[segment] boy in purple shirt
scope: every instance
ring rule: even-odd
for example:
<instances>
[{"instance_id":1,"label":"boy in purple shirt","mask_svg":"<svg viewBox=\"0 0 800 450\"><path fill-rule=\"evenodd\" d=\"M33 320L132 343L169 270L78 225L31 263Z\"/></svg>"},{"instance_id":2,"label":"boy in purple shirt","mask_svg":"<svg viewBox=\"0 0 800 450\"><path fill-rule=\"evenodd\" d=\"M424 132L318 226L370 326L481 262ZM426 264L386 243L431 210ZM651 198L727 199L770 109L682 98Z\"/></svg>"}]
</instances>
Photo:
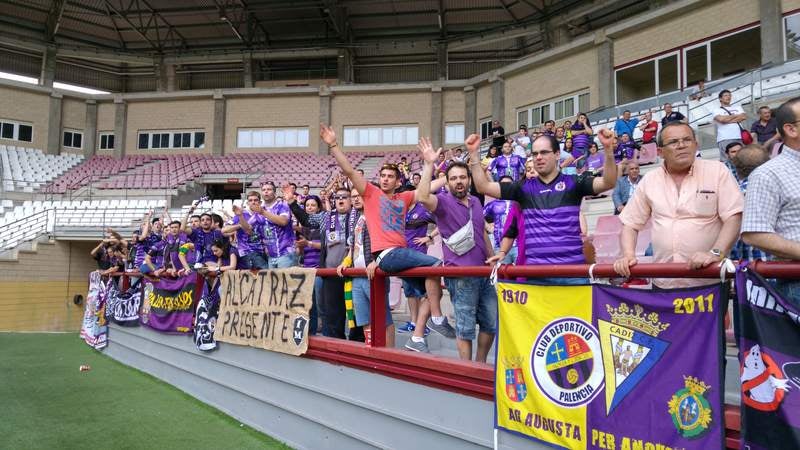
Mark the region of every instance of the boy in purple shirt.
<instances>
[{"instance_id":1,"label":"boy in purple shirt","mask_svg":"<svg viewBox=\"0 0 800 450\"><path fill-rule=\"evenodd\" d=\"M505 228L505 225L510 212L515 208L514 201L497 199L487 203L484 207L484 215L486 222L493 224L493 228L491 236L493 247L495 251L499 250ZM513 264L517 256L517 248L515 244L509 251L502 260L502 264ZM504 176L498 181L501 183L512 183L513 181L510 177Z\"/></svg>"},{"instance_id":2,"label":"boy in purple shirt","mask_svg":"<svg viewBox=\"0 0 800 450\"><path fill-rule=\"evenodd\" d=\"M238 250L241 264L243 268L251 270L267 269L268 265L266 256L263 249L263 239L266 220L262 214L261 197L257 191L250 191L247 196L247 202L250 212L244 210L237 205L232 206L234 215L230 225L223 227L223 234L236 232Z\"/></svg>"},{"instance_id":3,"label":"boy in purple shirt","mask_svg":"<svg viewBox=\"0 0 800 450\"><path fill-rule=\"evenodd\" d=\"M292 225L290 208L284 201L277 199L275 192L275 185L271 182L265 182L261 187L263 201L261 214L267 219L264 230L264 245L268 258L269 268L287 268L296 265L297 257L295 250L295 237Z\"/></svg>"},{"instance_id":4,"label":"boy in purple shirt","mask_svg":"<svg viewBox=\"0 0 800 450\"><path fill-rule=\"evenodd\" d=\"M449 192L430 195L430 181L436 153L429 140L422 138L418 147L423 155L423 167L422 180L418 188L418 199L435 216L443 241L443 260L445 266L483 266L493 252L484 224L483 211L480 201L469 193L470 186L469 167L461 162L452 162L446 173ZM445 282L455 309L456 323L456 341L460 359L472 360L472 342L476 337L475 328L476 322L480 329L477 338L476 361L485 362L496 333L497 309L497 294L488 277L446 277Z\"/></svg>"}]
</instances>

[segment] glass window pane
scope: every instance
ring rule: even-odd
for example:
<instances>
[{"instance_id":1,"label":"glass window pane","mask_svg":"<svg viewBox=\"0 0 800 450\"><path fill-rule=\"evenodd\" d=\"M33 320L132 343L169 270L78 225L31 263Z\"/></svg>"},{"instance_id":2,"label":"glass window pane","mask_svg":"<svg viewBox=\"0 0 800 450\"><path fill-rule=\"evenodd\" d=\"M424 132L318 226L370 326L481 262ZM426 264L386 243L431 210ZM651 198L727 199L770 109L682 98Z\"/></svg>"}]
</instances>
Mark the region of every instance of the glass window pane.
<instances>
[{"instance_id":1,"label":"glass window pane","mask_svg":"<svg viewBox=\"0 0 800 450\"><path fill-rule=\"evenodd\" d=\"M174 148L178 148L182 147L182 134L180 133L173 133L172 138L172 147Z\"/></svg>"},{"instance_id":2,"label":"glass window pane","mask_svg":"<svg viewBox=\"0 0 800 450\"><path fill-rule=\"evenodd\" d=\"M194 134L195 140L194 147L197 148L204 148L205 132L195 132Z\"/></svg>"},{"instance_id":3,"label":"glass window pane","mask_svg":"<svg viewBox=\"0 0 800 450\"><path fill-rule=\"evenodd\" d=\"M303 129L299 130L298 137L298 147L308 147L309 145L309 131L306 127L306 129Z\"/></svg>"},{"instance_id":4,"label":"glass window pane","mask_svg":"<svg viewBox=\"0 0 800 450\"><path fill-rule=\"evenodd\" d=\"M481 123L480 128L481 139L485 139L490 135L491 127L491 121L489 120L490 121L485 121Z\"/></svg>"},{"instance_id":5,"label":"glass window pane","mask_svg":"<svg viewBox=\"0 0 800 450\"><path fill-rule=\"evenodd\" d=\"M666 93L676 91L679 89L678 84L678 72L677 55L672 55L658 60L659 80L659 93Z\"/></svg>"},{"instance_id":6,"label":"glass window pane","mask_svg":"<svg viewBox=\"0 0 800 450\"><path fill-rule=\"evenodd\" d=\"M564 115L564 105L563 101L556 101L554 107L555 105L555 115L554 119L556 120L560 119L565 116Z\"/></svg>"},{"instance_id":7,"label":"glass window pane","mask_svg":"<svg viewBox=\"0 0 800 450\"><path fill-rule=\"evenodd\" d=\"M261 130L252 130L251 135L251 148L260 148L266 146L264 142L265 132Z\"/></svg>"},{"instance_id":8,"label":"glass window pane","mask_svg":"<svg viewBox=\"0 0 800 450\"><path fill-rule=\"evenodd\" d=\"M149 134L143 133L139 135L138 149L148 149Z\"/></svg>"},{"instance_id":9,"label":"glass window pane","mask_svg":"<svg viewBox=\"0 0 800 450\"><path fill-rule=\"evenodd\" d=\"M568 98L564 100L564 116L562 117L570 117L574 115L575 115L574 106L574 98Z\"/></svg>"},{"instance_id":10,"label":"glass window pane","mask_svg":"<svg viewBox=\"0 0 800 450\"><path fill-rule=\"evenodd\" d=\"M796 14L785 18L785 44L787 60L792 60L800 58L800 14Z\"/></svg>"},{"instance_id":11,"label":"glass window pane","mask_svg":"<svg viewBox=\"0 0 800 450\"><path fill-rule=\"evenodd\" d=\"M588 93L584 94L579 95L579 112L585 112L590 110L589 95Z\"/></svg>"},{"instance_id":12,"label":"glass window pane","mask_svg":"<svg viewBox=\"0 0 800 450\"><path fill-rule=\"evenodd\" d=\"M644 63L616 71L616 79L617 103L628 103L640 99L655 96L655 61L649 61Z\"/></svg>"},{"instance_id":13,"label":"glass window pane","mask_svg":"<svg viewBox=\"0 0 800 450\"><path fill-rule=\"evenodd\" d=\"M351 128L344 128L344 146L353 146L357 145L357 133L355 129Z\"/></svg>"},{"instance_id":14,"label":"glass window pane","mask_svg":"<svg viewBox=\"0 0 800 450\"><path fill-rule=\"evenodd\" d=\"M418 127L407 127L405 130L405 145L413 145L418 144L419 138L419 132Z\"/></svg>"},{"instance_id":15,"label":"glass window pane","mask_svg":"<svg viewBox=\"0 0 800 450\"><path fill-rule=\"evenodd\" d=\"M369 130L365 128L362 128L358 129L358 139L356 145L360 146L364 146L368 145L369 139Z\"/></svg>"},{"instance_id":16,"label":"glass window pane","mask_svg":"<svg viewBox=\"0 0 800 450\"><path fill-rule=\"evenodd\" d=\"M537 107L531 109L532 113L531 114L531 118L529 126L537 125L541 123L541 108Z\"/></svg>"},{"instance_id":17,"label":"glass window pane","mask_svg":"<svg viewBox=\"0 0 800 450\"><path fill-rule=\"evenodd\" d=\"M394 128L383 128L381 131L382 138L381 143L383 145L390 145L396 142L393 137L396 131L400 131L400 129ZM401 137L403 133L399 133L399 137Z\"/></svg>"},{"instance_id":18,"label":"glass window pane","mask_svg":"<svg viewBox=\"0 0 800 450\"><path fill-rule=\"evenodd\" d=\"M14 124L10 123L2 123L2 128L0 136L5 139L13 139Z\"/></svg>"},{"instance_id":19,"label":"glass window pane","mask_svg":"<svg viewBox=\"0 0 800 450\"><path fill-rule=\"evenodd\" d=\"M528 120L528 110L521 110L523 111L518 111L517 122L517 128L518 128L522 125L527 125L529 121Z\"/></svg>"},{"instance_id":20,"label":"glass window pane","mask_svg":"<svg viewBox=\"0 0 800 450\"><path fill-rule=\"evenodd\" d=\"M552 119L550 111L551 109L550 105L545 105L541 106L541 121L538 123L543 123L548 120Z\"/></svg>"},{"instance_id":21,"label":"glass window pane","mask_svg":"<svg viewBox=\"0 0 800 450\"><path fill-rule=\"evenodd\" d=\"M289 147L297 147L297 130L293 129L289 129L291 130L286 130L286 146Z\"/></svg>"},{"instance_id":22,"label":"glass window pane","mask_svg":"<svg viewBox=\"0 0 800 450\"><path fill-rule=\"evenodd\" d=\"M274 135L275 133L275 144L274 142L275 147L285 147L286 145L286 134L285 130L275 130Z\"/></svg>"},{"instance_id":23,"label":"glass window pane","mask_svg":"<svg viewBox=\"0 0 800 450\"><path fill-rule=\"evenodd\" d=\"M82 133L73 133L73 139L72 146L75 148L81 148L82 146Z\"/></svg>"},{"instance_id":24,"label":"glass window pane","mask_svg":"<svg viewBox=\"0 0 800 450\"><path fill-rule=\"evenodd\" d=\"M252 132L249 130L239 130L237 138L237 146L240 148L248 148L252 147Z\"/></svg>"},{"instance_id":25,"label":"glass window pane","mask_svg":"<svg viewBox=\"0 0 800 450\"><path fill-rule=\"evenodd\" d=\"M711 63L712 79L718 79L734 75L760 66L761 50L760 29L758 27L710 42L711 54Z\"/></svg>"},{"instance_id":26,"label":"glass window pane","mask_svg":"<svg viewBox=\"0 0 800 450\"><path fill-rule=\"evenodd\" d=\"M115 142L114 144L115 139L115 135L112 134L107 136L108 137L107 144L107 149L113 149L115 146Z\"/></svg>"},{"instance_id":27,"label":"glass window pane","mask_svg":"<svg viewBox=\"0 0 800 450\"><path fill-rule=\"evenodd\" d=\"M392 144L397 145L401 145L405 143L405 128L395 127L396 128L392 128Z\"/></svg>"},{"instance_id":28,"label":"glass window pane","mask_svg":"<svg viewBox=\"0 0 800 450\"><path fill-rule=\"evenodd\" d=\"M707 48L706 44L686 51L685 55L686 63L686 86L696 85L699 80L708 80L709 76L707 72Z\"/></svg>"},{"instance_id":29,"label":"glass window pane","mask_svg":"<svg viewBox=\"0 0 800 450\"><path fill-rule=\"evenodd\" d=\"M72 144L72 133L70 132L64 132L63 137L63 146L70 147Z\"/></svg>"},{"instance_id":30,"label":"glass window pane","mask_svg":"<svg viewBox=\"0 0 800 450\"><path fill-rule=\"evenodd\" d=\"M28 142L32 141L32 125L18 125L18 140Z\"/></svg>"},{"instance_id":31,"label":"glass window pane","mask_svg":"<svg viewBox=\"0 0 800 450\"><path fill-rule=\"evenodd\" d=\"M379 128L369 128L368 131L368 145L380 145L380 139L381 129Z\"/></svg>"},{"instance_id":32,"label":"glass window pane","mask_svg":"<svg viewBox=\"0 0 800 450\"><path fill-rule=\"evenodd\" d=\"M191 147L191 133L183 133L182 141L183 147Z\"/></svg>"},{"instance_id":33,"label":"glass window pane","mask_svg":"<svg viewBox=\"0 0 800 450\"><path fill-rule=\"evenodd\" d=\"M276 134L274 130L261 130L260 133L262 137L262 147L276 147Z\"/></svg>"}]
</instances>

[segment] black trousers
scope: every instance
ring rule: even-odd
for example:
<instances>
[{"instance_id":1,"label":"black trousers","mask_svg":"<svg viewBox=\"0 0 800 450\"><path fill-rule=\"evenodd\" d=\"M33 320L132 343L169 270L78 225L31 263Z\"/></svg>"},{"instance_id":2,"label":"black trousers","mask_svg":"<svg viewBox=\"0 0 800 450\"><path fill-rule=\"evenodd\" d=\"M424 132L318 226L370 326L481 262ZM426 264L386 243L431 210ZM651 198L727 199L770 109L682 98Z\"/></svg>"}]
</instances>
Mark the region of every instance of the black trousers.
<instances>
[{"instance_id":1,"label":"black trousers","mask_svg":"<svg viewBox=\"0 0 800 450\"><path fill-rule=\"evenodd\" d=\"M346 309L344 295L344 279L339 277L324 277L320 302L320 314L322 322L322 332L323 336L341 339L345 339ZM362 327L355 327L350 330L349 336L349 340L364 341L364 333Z\"/></svg>"}]
</instances>

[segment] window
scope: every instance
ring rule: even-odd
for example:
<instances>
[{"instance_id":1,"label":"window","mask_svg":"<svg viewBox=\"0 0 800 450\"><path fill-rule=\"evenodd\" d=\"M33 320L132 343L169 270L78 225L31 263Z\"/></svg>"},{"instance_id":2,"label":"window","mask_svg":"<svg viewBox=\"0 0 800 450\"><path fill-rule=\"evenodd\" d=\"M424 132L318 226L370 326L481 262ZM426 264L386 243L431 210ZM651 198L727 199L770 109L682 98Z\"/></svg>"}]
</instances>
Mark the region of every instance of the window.
<instances>
[{"instance_id":1,"label":"window","mask_svg":"<svg viewBox=\"0 0 800 450\"><path fill-rule=\"evenodd\" d=\"M800 14L795 14L784 18L784 27L785 33L784 38L784 48L786 60L792 60L800 58Z\"/></svg>"},{"instance_id":2,"label":"window","mask_svg":"<svg viewBox=\"0 0 800 450\"><path fill-rule=\"evenodd\" d=\"M485 118L487 119L483 119L480 123L480 133L481 139L485 139L489 137L491 134L492 124L492 120L489 118Z\"/></svg>"},{"instance_id":3,"label":"window","mask_svg":"<svg viewBox=\"0 0 800 450\"><path fill-rule=\"evenodd\" d=\"M527 106L517 111L517 127L524 125L531 127L539 126L549 120L560 120L574 117L579 111L587 111L589 108L589 93L583 92L553 99L537 104L531 106ZM574 109L578 104L578 110Z\"/></svg>"},{"instance_id":4,"label":"window","mask_svg":"<svg viewBox=\"0 0 800 450\"><path fill-rule=\"evenodd\" d=\"M159 149L204 148L205 132L199 131L155 131L151 132L139 132L138 145L138 149ZM113 148L113 134L111 142Z\"/></svg>"},{"instance_id":5,"label":"window","mask_svg":"<svg viewBox=\"0 0 800 450\"><path fill-rule=\"evenodd\" d=\"M445 144L463 144L465 137L465 125L462 123L454 123L450 124L446 124L445 129Z\"/></svg>"},{"instance_id":6,"label":"window","mask_svg":"<svg viewBox=\"0 0 800 450\"><path fill-rule=\"evenodd\" d=\"M344 146L375 146L398 145L414 145L418 143L419 137L419 131L418 126L404 125L396 125L392 126L351 127L344 127Z\"/></svg>"},{"instance_id":7,"label":"window","mask_svg":"<svg viewBox=\"0 0 800 450\"><path fill-rule=\"evenodd\" d=\"M755 27L749 29L708 41L697 46L689 48L684 51L686 71L686 86L691 86L702 80L709 80L725 78L756 68L760 65L761 53L760 27Z\"/></svg>"},{"instance_id":8,"label":"window","mask_svg":"<svg viewBox=\"0 0 800 450\"><path fill-rule=\"evenodd\" d=\"M0 139L15 140L26 142L32 142L32 126L30 125L12 121L0 120Z\"/></svg>"},{"instance_id":9,"label":"window","mask_svg":"<svg viewBox=\"0 0 800 450\"><path fill-rule=\"evenodd\" d=\"M74 131L64 131L63 136L63 147L74 148L78 149L82 148L82 132Z\"/></svg>"},{"instance_id":10,"label":"window","mask_svg":"<svg viewBox=\"0 0 800 450\"><path fill-rule=\"evenodd\" d=\"M104 133L100 133L99 140L99 150L107 150L114 149L114 134L106 132Z\"/></svg>"},{"instance_id":11,"label":"window","mask_svg":"<svg viewBox=\"0 0 800 450\"><path fill-rule=\"evenodd\" d=\"M309 128L285 128L283 129L239 129L237 137L237 148L260 148L283 147L308 147L309 143Z\"/></svg>"},{"instance_id":12,"label":"window","mask_svg":"<svg viewBox=\"0 0 800 450\"><path fill-rule=\"evenodd\" d=\"M615 74L616 90L616 102L622 104L627 103L661 94L677 91L679 87L678 68L678 54L675 53L658 58L629 67L617 70Z\"/></svg>"}]
</instances>

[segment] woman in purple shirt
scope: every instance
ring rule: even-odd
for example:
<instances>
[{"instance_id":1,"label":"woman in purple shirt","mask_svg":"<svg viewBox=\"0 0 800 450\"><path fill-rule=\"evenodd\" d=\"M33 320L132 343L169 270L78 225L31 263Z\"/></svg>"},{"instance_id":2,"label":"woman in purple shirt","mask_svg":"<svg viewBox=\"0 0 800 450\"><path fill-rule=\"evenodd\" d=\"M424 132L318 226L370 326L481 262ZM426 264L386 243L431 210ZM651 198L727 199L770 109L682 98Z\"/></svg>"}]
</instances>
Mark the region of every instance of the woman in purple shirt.
<instances>
[{"instance_id":1,"label":"woman in purple shirt","mask_svg":"<svg viewBox=\"0 0 800 450\"><path fill-rule=\"evenodd\" d=\"M303 267L308 268L315 268L319 267L321 245L319 228L315 228L301 227L298 238L296 242L298 248L303 254ZM319 312L318 310L322 287L322 277L315 277L314 288L312 296L312 306L310 310L309 325L309 334L314 335L317 333ZM320 198L315 195L309 195L303 202L305 212L309 214L316 214L322 211L322 202Z\"/></svg>"},{"instance_id":2,"label":"woman in purple shirt","mask_svg":"<svg viewBox=\"0 0 800 450\"><path fill-rule=\"evenodd\" d=\"M570 126L572 140L575 151L579 151L583 154L586 154L590 145L593 141L592 139L593 131L590 125L590 121L585 113L579 113L576 122Z\"/></svg>"}]
</instances>

